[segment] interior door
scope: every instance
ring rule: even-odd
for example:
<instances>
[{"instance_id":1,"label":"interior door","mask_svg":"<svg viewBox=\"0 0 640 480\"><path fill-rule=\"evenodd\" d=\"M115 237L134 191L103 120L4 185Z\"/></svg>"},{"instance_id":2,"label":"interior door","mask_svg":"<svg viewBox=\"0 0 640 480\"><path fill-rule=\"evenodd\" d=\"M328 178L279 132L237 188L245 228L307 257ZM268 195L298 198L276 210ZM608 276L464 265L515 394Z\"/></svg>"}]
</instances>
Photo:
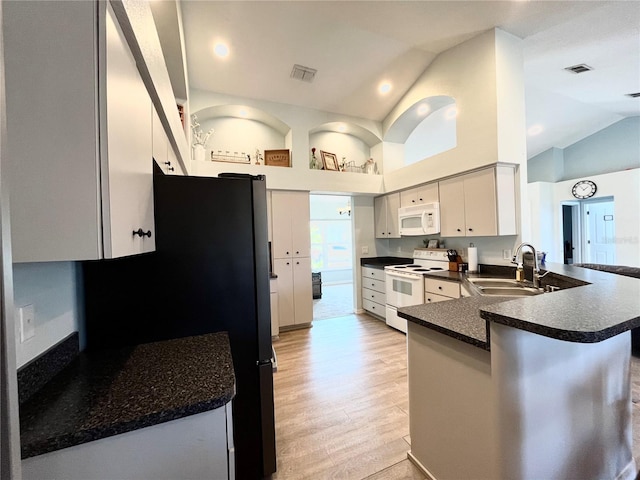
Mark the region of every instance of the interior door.
<instances>
[{"instance_id":1,"label":"interior door","mask_svg":"<svg viewBox=\"0 0 640 480\"><path fill-rule=\"evenodd\" d=\"M583 203L583 211L585 222L585 236L586 262L598 264L615 265L615 228L614 205L613 201Z\"/></svg>"}]
</instances>

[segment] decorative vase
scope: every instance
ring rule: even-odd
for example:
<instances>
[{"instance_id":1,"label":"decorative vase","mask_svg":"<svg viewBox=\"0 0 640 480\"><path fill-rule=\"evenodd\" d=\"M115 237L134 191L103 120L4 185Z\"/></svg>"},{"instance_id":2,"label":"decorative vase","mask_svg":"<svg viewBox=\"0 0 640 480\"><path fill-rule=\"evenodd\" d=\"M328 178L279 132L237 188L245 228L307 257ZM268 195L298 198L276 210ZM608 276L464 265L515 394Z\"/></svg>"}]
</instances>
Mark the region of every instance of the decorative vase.
<instances>
[{"instance_id":1,"label":"decorative vase","mask_svg":"<svg viewBox=\"0 0 640 480\"><path fill-rule=\"evenodd\" d=\"M196 161L205 161L205 149L204 145L200 144L197 144L193 145L193 160Z\"/></svg>"}]
</instances>

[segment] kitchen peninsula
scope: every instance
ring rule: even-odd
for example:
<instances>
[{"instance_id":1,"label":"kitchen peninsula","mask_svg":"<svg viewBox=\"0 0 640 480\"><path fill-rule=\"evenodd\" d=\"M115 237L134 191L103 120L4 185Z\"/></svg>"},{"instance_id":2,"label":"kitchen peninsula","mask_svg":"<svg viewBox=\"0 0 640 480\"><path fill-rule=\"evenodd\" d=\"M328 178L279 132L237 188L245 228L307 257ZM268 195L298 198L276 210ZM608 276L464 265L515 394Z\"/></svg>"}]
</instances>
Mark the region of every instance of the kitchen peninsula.
<instances>
[{"instance_id":1,"label":"kitchen peninsula","mask_svg":"<svg viewBox=\"0 0 640 480\"><path fill-rule=\"evenodd\" d=\"M409 458L430 477L440 480L460 478L579 479L633 479L637 469L632 455L630 378L630 330L640 325L640 280L623 276L571 266L551 264L544 267L550 274L544 279L550 284L563 283L563 290L527 297L478 296L472 288L467 288L472 296L454 301L408 307L399 310L399 315L408 320L408 344L411 450ZM460 277L463 287L471 277Z\"/></svg>"}]
</instances>

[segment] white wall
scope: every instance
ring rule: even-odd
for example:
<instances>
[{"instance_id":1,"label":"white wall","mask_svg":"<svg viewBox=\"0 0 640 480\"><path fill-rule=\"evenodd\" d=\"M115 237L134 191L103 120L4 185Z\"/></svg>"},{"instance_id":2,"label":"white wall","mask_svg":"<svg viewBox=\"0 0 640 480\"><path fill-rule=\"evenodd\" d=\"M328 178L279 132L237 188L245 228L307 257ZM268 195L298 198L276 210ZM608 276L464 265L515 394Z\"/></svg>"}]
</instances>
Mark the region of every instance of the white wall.
<instances>
[{"instance_id":1,"label":"white wall","mask_svg":"<svg viewBox=\"0 0 640 480\"><path fill-rule=\"evenodd\" d=\"M16 356L18 368L22 366L45 351L70 334L81 329L79 301L77 264L73 262L55 262L53 263L26 263L13 265L14 283L14 296L16 309L24 305L33 304L35 316L35 336L24 343L20 343L19 323L16 319Z\"/></svg>"},{"instance_id":2,"label":"white wall","mask_svg":"<svg viewBox=\"0 0 640 480\"><path fill-rule=\"evenodd\" d=\"M637 191L640 186L640 168L588 177L597 184L597 194L592 198L613 197L615 206L614 210L616 229L615 239L616 247L616 264L640 267L640 196ZM534 225L532 243L541 250L548 252L547 260L554 262L563 263L562 210L562 202L575 201L570 191L576 180L568 180L554 184L542 182L529 184L530 206L531 218Z\"/></svg>"},{"instance_id":3,"label":"white wall","mask_svg":"<svg viewBox=\"0 0 640 480\"><path fill-rule=\"evenodd\" d=\"M405 156L404 163L407 165L414 163L451 149L456 146L456 118L447 118L447 114L453 106L445 106L427 116L411 133L405 142Z\"/></svg>"}]
</instances>

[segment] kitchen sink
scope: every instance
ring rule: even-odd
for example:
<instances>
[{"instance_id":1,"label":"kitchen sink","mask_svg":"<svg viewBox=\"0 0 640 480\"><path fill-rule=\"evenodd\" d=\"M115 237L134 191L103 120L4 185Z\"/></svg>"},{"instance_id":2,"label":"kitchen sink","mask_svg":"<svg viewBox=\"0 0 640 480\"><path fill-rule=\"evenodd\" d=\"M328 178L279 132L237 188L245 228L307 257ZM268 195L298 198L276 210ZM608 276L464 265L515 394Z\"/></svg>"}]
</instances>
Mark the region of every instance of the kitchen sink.
<instances>
[{"instance_id":1,"label":"kitchen sink","mask_svg":"<svg viewBox=\"0 0 640 480\"><path fill-rule=\"evenodd\" d=\"M520 282L514 279L496 278L479 278L475 279L468 279L477 289L481 295L500 296L534 296L544 292L543 290L532 287L530 283L526 283Z\"/></svg>"}]
</instances>

